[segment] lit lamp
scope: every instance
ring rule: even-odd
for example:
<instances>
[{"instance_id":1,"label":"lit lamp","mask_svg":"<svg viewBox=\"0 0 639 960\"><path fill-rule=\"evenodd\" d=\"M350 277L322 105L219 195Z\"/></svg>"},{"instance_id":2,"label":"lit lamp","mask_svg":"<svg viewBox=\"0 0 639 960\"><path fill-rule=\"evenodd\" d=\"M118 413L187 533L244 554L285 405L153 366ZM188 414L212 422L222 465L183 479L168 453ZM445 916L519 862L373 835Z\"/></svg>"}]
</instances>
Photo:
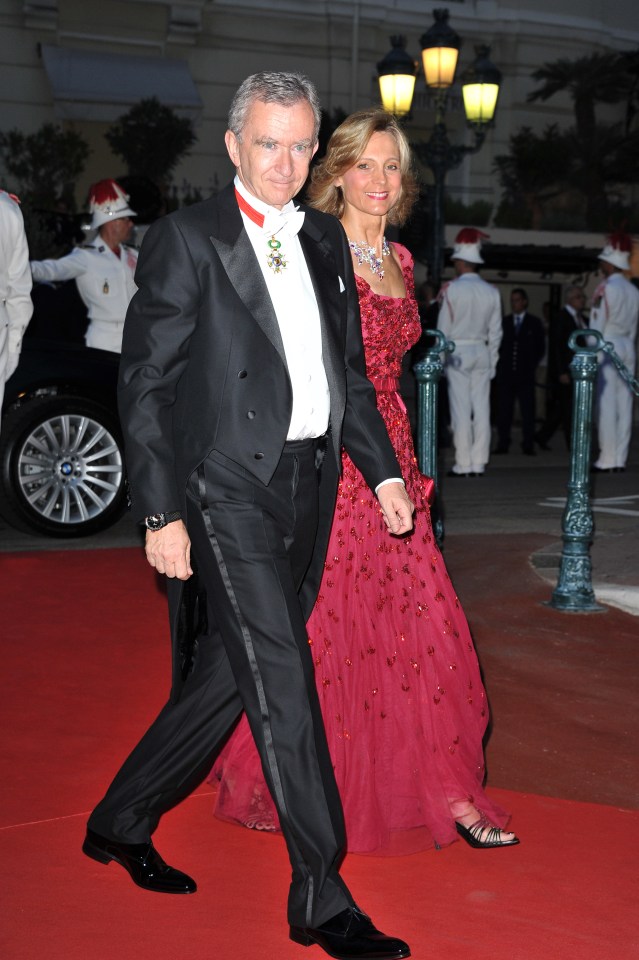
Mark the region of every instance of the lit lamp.
<instances>
[{"instance_id":1,"label":"lit lamp","mask_svg":"<svg viewBox=\"0 0 639 960\"><path fill-rule=\"evenodd\" d=\"M410 112L414 91L417 68L415 62L405 50L406 37L401 36L391 36L392 49L377 65L380 93L384 110L397 116L405 116Z\"/></svg>"},{"instance_id":2,"label":"lit lamp","mask_svg":"<svg viewBox=\"0 0 639 960\"><path fill-rule=\"evenodd\" d=\"M447 9L435 9L433 13L434 22L421 38L423 68L426 85L434 90L435 122L428 142L412 144L413 150L422 163L429 167L433 177L428 260L428 277L435 287L439 288L443 271L445 182L447 173L460 165L464 158L479 151L485 139L489 125L494 116L502 77L500 72L488 58L490 47L477 45L475 62L463 76L463 95L466 118L473 130L473 143L454 145L449 141L445 118L449 91L454 83L461 39L448 23L449 13ZM377 65L381 98L385 110L399 116L404 116L410 111L417 70L415 63L405 50L405 37L395 36L391 38L392 49Z\"/></svg>"},{"instance_id":3,"label":"lit lamp","mask_svg":"<svg viewBox=\"0 0 639 960\"><path fill-rule=\"evenodd\" d=\"M446 89L453 84L461 41L456 32L449 26L448 21L449 14L447 9L437 9L433 11L435 23L421 36L422 57L425 80L428 87L439 89Z\"/></svg>"},{"instance_id":4,"label":"lit lamp","mask_svg":"<svg viewBox=\"0 0 639 960\"><path fill-rule=\"evenodd\" d=\"M495 65L489 59L490 47L483 45L479 45L475 49L477 55L474 63L464 75L462 85L462 89L466 118L470 124L485 125L491 122L494 116L502 77L501 73Z\"/></svg>"}]
</instances>

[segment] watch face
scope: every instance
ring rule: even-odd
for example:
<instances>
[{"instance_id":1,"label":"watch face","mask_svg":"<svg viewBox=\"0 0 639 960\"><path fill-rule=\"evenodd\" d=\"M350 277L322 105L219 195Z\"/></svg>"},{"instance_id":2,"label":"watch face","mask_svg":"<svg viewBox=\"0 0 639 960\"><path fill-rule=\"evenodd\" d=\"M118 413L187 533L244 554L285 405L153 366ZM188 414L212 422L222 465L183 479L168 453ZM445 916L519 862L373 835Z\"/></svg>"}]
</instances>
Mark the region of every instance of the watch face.
<instances>
[{"instance_id":1,"label":"watch face","mask_svg":"<svg viewBox=\"0 0 639 960\"><path fill-rule=\"evenodd\" d=\"M165 519L163 514L158 514L147 517L145 521L147 528L152 531L156 531L162 528L165 524Z\"/></svg>"}]
</instances>

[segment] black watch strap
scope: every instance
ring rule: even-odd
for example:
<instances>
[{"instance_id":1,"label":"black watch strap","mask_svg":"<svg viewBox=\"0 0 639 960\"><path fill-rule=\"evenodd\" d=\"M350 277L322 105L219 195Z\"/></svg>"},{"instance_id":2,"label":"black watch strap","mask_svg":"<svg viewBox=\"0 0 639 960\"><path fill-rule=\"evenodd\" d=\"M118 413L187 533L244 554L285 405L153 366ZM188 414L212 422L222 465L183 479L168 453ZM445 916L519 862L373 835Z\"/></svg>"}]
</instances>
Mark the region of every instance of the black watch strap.
<instances>
[{"instance_id":1,"label":"black watch strap","mask_svg":"<svg viewBox=\"0 0 639 960\"><path fill-rule=\"evenodd\" d=\"M175 512L161 513L147 516L144 521L146 528L154 532L160 530L168 524L182 518L180 511L173 511Z\"/></svg>"}]
</instances>

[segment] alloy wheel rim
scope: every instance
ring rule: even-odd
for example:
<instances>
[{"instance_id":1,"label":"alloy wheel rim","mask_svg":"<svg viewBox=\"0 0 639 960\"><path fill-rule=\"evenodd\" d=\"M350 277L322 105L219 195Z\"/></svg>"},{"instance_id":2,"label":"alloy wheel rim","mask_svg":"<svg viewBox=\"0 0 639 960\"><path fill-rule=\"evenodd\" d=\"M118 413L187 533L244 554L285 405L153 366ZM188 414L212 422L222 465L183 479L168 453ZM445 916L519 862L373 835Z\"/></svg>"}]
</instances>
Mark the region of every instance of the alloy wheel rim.
<instances>
[{"instance_id":1,"label":"alloy wheel rim","mask_svg":"<svg viewBox=\"0 0 639 960\"><path fill-rule=\"evenodd\" d=\"M104 513L116 498L121 488L124 467L120 448L113 434L102 424L88 416L77 414L62 414L47 419L35 427L24 440L18 455L18 475L20 490L26 504L42 518L63 525L83 523L93 519Z\"/></svg>"}]
</instances>

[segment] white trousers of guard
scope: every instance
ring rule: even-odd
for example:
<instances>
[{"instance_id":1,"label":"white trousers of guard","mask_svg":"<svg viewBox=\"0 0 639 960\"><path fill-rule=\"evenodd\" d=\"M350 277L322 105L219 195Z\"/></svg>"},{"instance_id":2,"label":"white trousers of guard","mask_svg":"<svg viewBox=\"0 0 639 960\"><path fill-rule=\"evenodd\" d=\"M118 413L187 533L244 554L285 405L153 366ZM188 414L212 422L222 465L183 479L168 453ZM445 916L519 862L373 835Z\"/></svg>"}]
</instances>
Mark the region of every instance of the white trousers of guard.
<instances>
[{"instance_id":1,"label":"white trousers of guard","mask_svg":"<svg viewBox=\"0 0 639 960\"><path fill-rule=\"evenodd\" d=\"M626 464L632 429L633 403L633 393L608 356L604 354L604 359L599 368L597 389L598 401L597 419L599 450L599 456L594 465L601 469L623 468ZM633 342L628 338L616 338L610 338L617 355L633 375L635 367L635 354Z\"/></svg>"},{"instance_id":2,"label":"white trousers of guard","mask_svg":"<svg viewBox=\"0 0 639 960\"><path fill-rule=\"evenodd\" d=\"M489 460L491 439L490 412L490 393L491 367L489 349L483 341L455 341L455 352L448 357L446 371L455 457L455 463L452 469L456 473L483 473Z\"/></svg>"}]
</instances>

